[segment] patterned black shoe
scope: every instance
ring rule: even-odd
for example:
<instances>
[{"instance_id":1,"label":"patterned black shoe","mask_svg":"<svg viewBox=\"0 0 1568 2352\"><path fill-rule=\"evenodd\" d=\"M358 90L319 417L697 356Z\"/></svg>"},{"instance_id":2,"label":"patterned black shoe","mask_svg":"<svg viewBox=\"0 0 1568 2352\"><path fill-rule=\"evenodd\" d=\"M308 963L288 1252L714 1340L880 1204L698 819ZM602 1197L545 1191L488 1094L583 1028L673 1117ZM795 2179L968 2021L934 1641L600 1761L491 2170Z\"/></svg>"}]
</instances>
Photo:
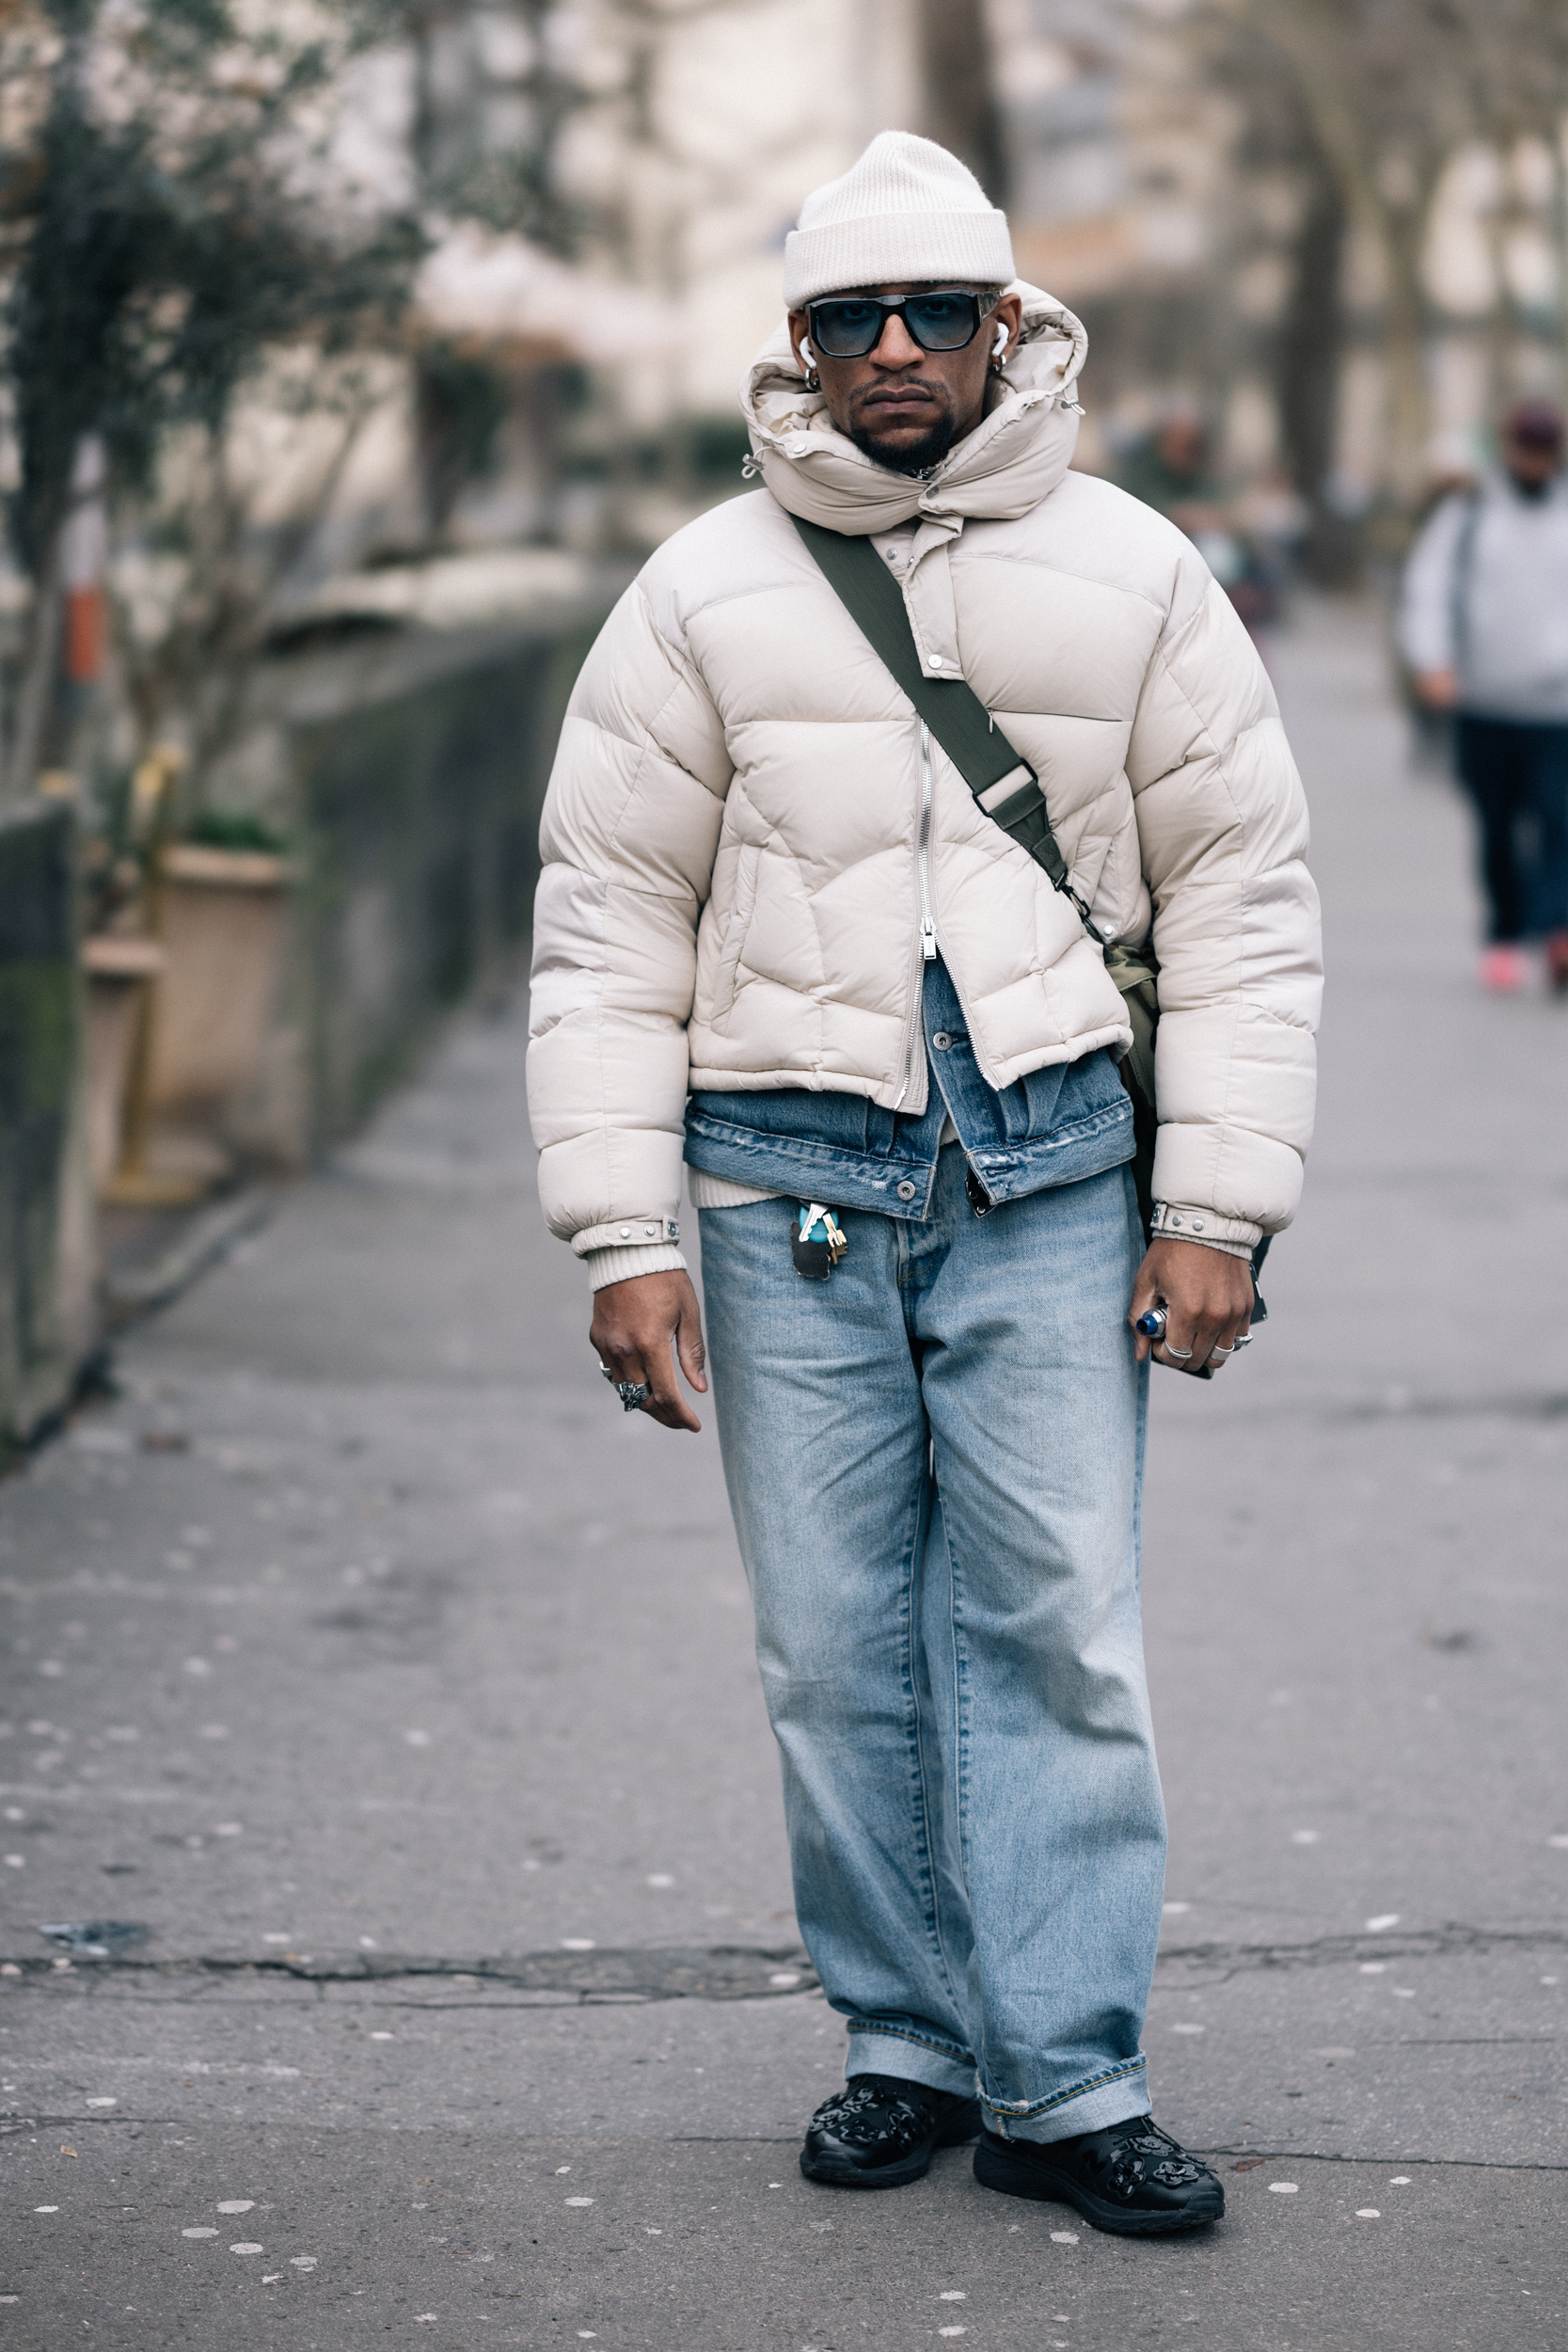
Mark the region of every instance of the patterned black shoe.
<instances>
[{"instance_id":1,"label":"patterned black shoe","mask_svg":"<svg viewBox=\"0 0 1568 2352\"><path fill-rule=\"evenodd\" d=\"M1214 2172L1144 2116L1127 2120L1102 2131L1048 2143L1004 2139L986 2131L974 2158L974 2178L986 2186L1020 2197L1069 2203L1096 2229L1125 2235L1168 2234L1208 2226L1225 2214L1224 2189Z\"/></svg>"},{"instance_id":2,"label":"patterned black shoe","mask_svg":"<svg viewBox=\"0 0 1568 2352\"><path fill-rule=\"evenodd\" d=\"M823 2184L858 2188L883 2188L905 2185L925 2175L936 2148L960 2144L974 2137L981 2126L978 2100L944 2092L894 2076L873 2074L857 2075L816 2110L799 2160L805 2178Z\"/></svg>"}]
</instances>

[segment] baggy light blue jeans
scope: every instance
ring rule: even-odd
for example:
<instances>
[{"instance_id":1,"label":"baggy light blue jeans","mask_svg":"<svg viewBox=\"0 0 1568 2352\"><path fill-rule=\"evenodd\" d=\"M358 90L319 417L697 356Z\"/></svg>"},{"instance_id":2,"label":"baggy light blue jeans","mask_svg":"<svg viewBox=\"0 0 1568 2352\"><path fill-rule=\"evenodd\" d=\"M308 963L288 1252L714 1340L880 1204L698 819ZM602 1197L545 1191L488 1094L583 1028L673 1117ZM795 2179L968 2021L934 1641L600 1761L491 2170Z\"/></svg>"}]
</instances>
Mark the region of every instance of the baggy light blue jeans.
<instances>
[{"instance_id":1,"label":"baggy light blue jeans","mask_svg":"<svg viewBox=\"0 0 1568 2352\"><path fill-rule=\"evenodd\" d=\"M825 1283L800 1277L789 1256L795 1203L780 1199L700 1213L716 1408L732 1506L755 1609L759 1666L781 1756L799 1921L830 2003L849 2021L848 2074L878 2072L982 2098L990 2130L1043 2141L1102 2128L1148 2109L1140 2038L1163 1902L1165 1836L1143 1663L1138 1581L1147 1368L1138 1368L1125 1314L1142 1243L1130 1171L1125 1167L974 1215L965 1194L962 1152L947 1148L924 1221L844 1211L848 1253Z\"/></svg>"}]
</instances>

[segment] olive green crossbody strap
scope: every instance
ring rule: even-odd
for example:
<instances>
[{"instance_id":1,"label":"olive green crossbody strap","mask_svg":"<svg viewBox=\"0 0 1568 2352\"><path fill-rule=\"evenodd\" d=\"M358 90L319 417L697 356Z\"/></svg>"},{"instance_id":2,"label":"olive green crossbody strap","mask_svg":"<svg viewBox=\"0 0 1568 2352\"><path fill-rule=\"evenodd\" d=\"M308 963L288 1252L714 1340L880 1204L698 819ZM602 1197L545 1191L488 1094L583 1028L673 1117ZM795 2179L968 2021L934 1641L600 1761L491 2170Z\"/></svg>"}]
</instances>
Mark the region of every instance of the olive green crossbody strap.
<instances>
[{"instance_id":1,"label":"olive green crossbody strap","mask_svg":"<svg viewBox=\"0 0 1568 2352\"><path fill-rule=\"evenodd\" d=\"M1157 967L1152 953L1105 940L1070 879L1036 772L1012 746L966 680L929 678L922 668L901 588L866 537L851 537L792 516L801 539L857 626L969 786L980 809L1030 855L1074 907L1086 930L1104 952L1107 972L1122 996L1133 1040L1119 1067L1132 1106L1137 1144L1134 1174L1146 1232L1152 1216L1152 1171L1156 1132L1154 1041L1158 1021Z\"/></svg>"},{"instance_id":2,"label":"olive green crossbody strap","mask_svg":"<svg viewBox=\"0 0 1568 2352\"><path fill-rule=\"evenodd\" d=\"M794 516L796 529L822 572L866 639L971 788L981 809L1037 861L1054 886L1070 898L1090 933L1103 945L1086 906L1072 887L1036 772L1009 742L972 688L961 678L933 679L923 671L901 589L866 536L850 537Z\"/></svg>"},{"instance_id":3,"label":"olive green crossbody strap","mask_svg":"<svg viewBox=\"0 0 1568 2352\"><path fill-rule=\"evenodd\" d=\"M923 671L901 588L866 537L850 537L792 516L798 533L853 620L970 787L980 808L1032 857L1077 911L1085 930L1104 952L1106 971L1121 995L1133 1040L1118 1067L1133 1108L1136 1146L1133 1172L1146 1234L1153 1216L1152 1179L1156 1135L1155 1040L1159 1021L1158 967L1152 949L1106 941L1070 879L1035 770L1016 752L967 681L930 678ZM1254 1279L1270 1245L1266 1236L1252 1257ZM1267 1312L1259 1297L1253 1321L1262 1322Z\"/></svg>"}]
</instances>

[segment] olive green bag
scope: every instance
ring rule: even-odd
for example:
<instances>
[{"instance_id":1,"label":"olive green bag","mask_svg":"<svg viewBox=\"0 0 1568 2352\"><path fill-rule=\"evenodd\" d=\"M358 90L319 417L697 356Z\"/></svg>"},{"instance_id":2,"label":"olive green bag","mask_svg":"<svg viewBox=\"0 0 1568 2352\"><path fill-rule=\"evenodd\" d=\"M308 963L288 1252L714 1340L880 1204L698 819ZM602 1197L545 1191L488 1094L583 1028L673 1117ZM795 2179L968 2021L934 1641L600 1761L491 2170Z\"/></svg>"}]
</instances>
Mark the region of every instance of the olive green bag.
<instances>
[{"instance_id":1,"label":"olive green bag","mask_svg":"<svg viewBox=\"0 0 1568 2352\"><path fill-rule=\"evenodd\" d=\"M1159 1017L1158 967L1151 951L1105 941L1075 888L1052 828L1049 811L1036 773L1010 744L967 681L927 678L921 667L901 589L866 537L849 537L795 516L793 520L805 545L856 624L971 788L979 807L1038 863L1054 888L1069 899L1089 935L1103 949L1106 970L1122 995L1133 1041L1118 1067L1133 1110L1135 1150L1132 1169L1146 1236L1153 1215L1152 1180L1157 1124L1155 1102L1155 1038Z\"/></svg>"}]
</instances>

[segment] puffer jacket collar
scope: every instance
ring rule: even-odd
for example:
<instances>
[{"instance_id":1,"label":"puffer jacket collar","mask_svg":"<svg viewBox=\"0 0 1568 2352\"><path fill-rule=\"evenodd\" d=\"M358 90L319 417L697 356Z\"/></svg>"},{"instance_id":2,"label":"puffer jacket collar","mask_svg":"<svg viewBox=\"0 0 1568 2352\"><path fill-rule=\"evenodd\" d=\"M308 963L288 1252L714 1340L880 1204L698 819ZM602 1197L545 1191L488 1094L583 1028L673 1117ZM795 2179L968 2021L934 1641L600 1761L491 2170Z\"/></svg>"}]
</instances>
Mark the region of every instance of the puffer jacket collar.
<instances>
[{"instance_id":1,"label":"puffer jacket collar","mask_svg":"<svg viewBox=\"0 0 1568 2352\"><path fill-rule=\"evenodd\" d=\"M969 517L1010 519L1027 513L1062 480L1074 451L1079 413L1071 393L1086 355L1086 336L1079 320L1046 293L1017 280L1009 290L1024 299L1021 338L983 421L925 478L899 474L874 462L833 426L821 393L808 393L784 322L756 357L741 389L741 406L750 428L753 463L771 492L790 513L849 535L880 533L918 518L912 561L958 536Z\"/></svg>"}]
</instances>

